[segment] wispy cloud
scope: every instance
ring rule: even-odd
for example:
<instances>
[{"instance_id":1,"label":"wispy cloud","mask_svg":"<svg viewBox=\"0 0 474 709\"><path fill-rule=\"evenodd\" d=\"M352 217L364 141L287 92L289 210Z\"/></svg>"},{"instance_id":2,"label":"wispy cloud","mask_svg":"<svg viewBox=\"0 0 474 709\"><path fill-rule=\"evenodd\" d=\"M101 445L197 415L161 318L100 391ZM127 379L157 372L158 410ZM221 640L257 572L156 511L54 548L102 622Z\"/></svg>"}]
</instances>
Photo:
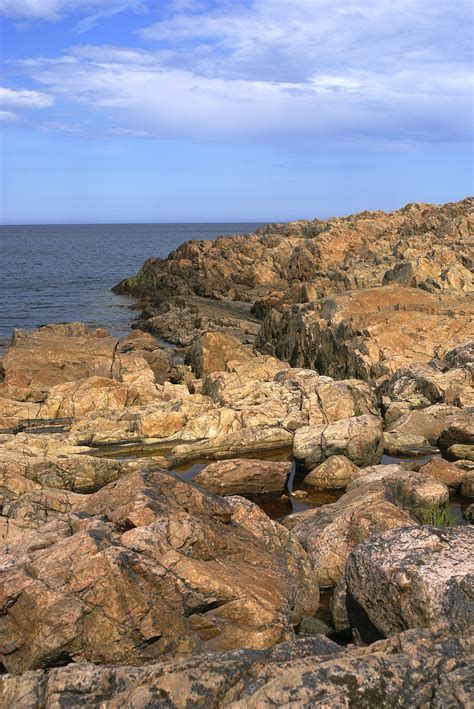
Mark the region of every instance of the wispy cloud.
<instances>
[{"instance_id":1,"label":"wispy cloud","mask_svg":"<svg viewBox=\"0 0 474 709\"><path fill-rule=\"evenodd\" d=\"M0 0L0 14L15 19L40 20L58 22L71 13L77 12L94 13L79 23L79 30L92 27L100 19L128 9L143 12L147 7L145 0Z\"/></svg>"}]
</instances>

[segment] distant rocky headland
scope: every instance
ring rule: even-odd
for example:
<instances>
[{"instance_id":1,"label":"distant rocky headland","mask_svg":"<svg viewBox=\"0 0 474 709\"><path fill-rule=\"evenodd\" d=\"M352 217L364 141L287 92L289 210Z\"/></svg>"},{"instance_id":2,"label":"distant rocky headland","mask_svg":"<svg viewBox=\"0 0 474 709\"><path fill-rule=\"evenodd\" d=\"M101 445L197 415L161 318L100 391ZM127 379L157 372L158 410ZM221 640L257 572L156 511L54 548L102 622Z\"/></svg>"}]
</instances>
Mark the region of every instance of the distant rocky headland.
<instances>
[{"instance_id":1,"label":"distant rocky headland","mask_svg":"<svg viewBox=\"0 0 474 709\"><path fill-rule=\"evenodd\" d=\"M472 707L474 585L474 198L447 205L410 204L395 213L366 212L347 217L269 225L252 234L185 243L164 259L149 258L138 273L115 286L115 292L131 296L139 315L130 334L122 340L81 323L51 324L32 331L15 330L0 368L0 707L31 709L62 707L368 707Z\"/></svg>"}]
</instances>

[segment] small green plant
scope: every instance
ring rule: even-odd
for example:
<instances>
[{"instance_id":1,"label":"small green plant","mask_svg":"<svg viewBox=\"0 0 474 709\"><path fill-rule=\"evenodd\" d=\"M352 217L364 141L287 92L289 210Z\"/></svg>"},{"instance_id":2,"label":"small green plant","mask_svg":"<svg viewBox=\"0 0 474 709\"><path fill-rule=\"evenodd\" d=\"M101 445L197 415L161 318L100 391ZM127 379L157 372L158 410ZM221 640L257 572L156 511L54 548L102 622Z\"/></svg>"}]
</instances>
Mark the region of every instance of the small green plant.
<instances>
[{"instance_id":1,"label":"small green plant","mask_svg":"<svg viewBox=\"0 0 474 709\"><path fill-rule=\"evenodd\" d=\"M428 503L421 505L417 508L417 516L422 524L426 524L439 527L455 526L457 522L450 508L446 505L440 505L435 503L431 504Z\"/></svg>"},{"instance_id":2,"label":"small green plant","mask_svg":"<svg viewBox=\"0 0 474 709\"><path fill-rule=\"evenodd\" d=\"M359 406L356 406L354 409L354 416L358 417L363 415L363 413Z\"/></svg>"}]
</instances>

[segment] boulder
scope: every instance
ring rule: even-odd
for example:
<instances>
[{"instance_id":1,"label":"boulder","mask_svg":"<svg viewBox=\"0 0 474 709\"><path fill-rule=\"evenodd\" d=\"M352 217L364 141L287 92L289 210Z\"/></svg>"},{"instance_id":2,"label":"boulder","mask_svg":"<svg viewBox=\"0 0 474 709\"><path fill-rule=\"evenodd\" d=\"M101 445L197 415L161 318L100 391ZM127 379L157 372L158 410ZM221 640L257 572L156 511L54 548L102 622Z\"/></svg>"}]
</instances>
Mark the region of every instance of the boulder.
<instances>
[{"instance_id":1,"label":"boulder","mask_svg":"<svg viewBox=\"0 0 474 709\"><path fill-rule=\"evenodd\" d=\"M335 455L329 457L311 471L304 479L304 483L320 489L345 489L352 479L358 467L343 455Z\"/></svg>"},{"instance_id":2,"label":"boulder","mask_svg":"<svg viewBox=\"0 0 474 709\"><path fill-rule=\"evenodd\" d=\"M373 489L374 485L379 484L383 485L384 495L387 500L408 512L413 518L421 522L428 521L437 510L441 511L449 500L449 489L445 484L428 475L407 470L398 465L380 465L358 471L346 491L350 492L364 488Z\"/></svg>"},{"instance_id":3,"label":"boulder","mask_svg":"<svg viewBox=\"0 0 474 709\"><path fill-rule=\"evenodd\" d=\"M472 695L472 653L469 638L424 630L409 630L393 638L378 642L368 648L342 647L321 635L302 638L266 649L207 654L187 659L134 667L73 664L48 671L40 670L19 675L0 675L0 696L4 706L25 709L41 709L55 706L100 709L119 707L149 707L162 706L171 709L185 709L190 706L214 709L225 706L234 709L253 707L361 707L469 707Z\"/></svg>"},{"instance_id":4,"label":"boulder","mask_svg":"<svg viewBox=\"0 0 474 709\"><path fill-rule=\"evenodd\" d=\"M469 409L464 411L462 416L458 416L447 428L445 428L438 438L437 444L442 451L449 449L454 445L459 445L474 446L474 409Z\"/></svg>"},{"instance_id":5,"label":"boulder","mask_svg":"<svg viewBox=\"0 0 474 709\"><path fill-rule=\"evenodd\" d=\"M304 462L305 467L310 470L330 456L343 455L356 465L362 467L378 463L382 455L383 445L382 425L380 419L375 416L366 414L341 420L327 425L311 426L303 426L296 431L293 446L293 450L295 458Z\"/></svg>"},{"instance_id":6,"label":"boulder","mask_svg":"<svg viewBox=\"0 0 474 709\"><path fill-rule=\"evenodd\" d=\"M304 616L301 621L298 630L298 636L314 636L318 635L329 636L334 633L334 629L316 617Z\"/></svg>"},{"instance_id":7,"label":"boulder","mask_svg":"<svg viewBox=\"0 0 474 709\"><path fill-rule=\"evenodd\" d=\"M398 404L391 404L385 414L385 420L388 425L387 430L388 433L398 433L423 436L427 440L430 445L436 446L438 438L447 427L460 416L463 416L463 410L458 407L441 404L435 404L422 409L415 409L401 415L396 409Z\"/></svg>"},{"instance_id":8,"label":"boulder","mask_svg":"<svg viewBox=\"0 0 474 709\"><path fill-rule=\"evenodd\" d=\"M431 477L453 489L457 489L462 482L464 473L459 467L440 457L434 457L427 463L419 468L420 473Z\"/></svg>"},{"instance_id":9,"label":"boulder","mask_svg":"<svg viewBox=\"0 0 474 709\"><path fill-rule=\"evenodd\" d=\"M386 476L383 481L385 489L386 498L391 502L409 511L416 518L423 522L432 508L442 508L449 500L449 488L441 482L428 475L409 471L402 473L397 473Z\"/></svg>"},{"instance_id":10,"label":"boulder","mask_svg":"<svg viewBox=\"0 0 474 709\"><path fill-rule=\"evenodd\" d=\"M366 540L353 550L348 559L346 569L349 619L352 627L357 629L363 641L370 640L370 631L372 627L381 635L387 637L409 628L426 628L442 624L457 632L466 628L471 624L474 610L472 592L474 577L472 560L474 556L474 535L470 527L442 528L423 526L394 529Z\"/></svg>"},{"instance_id":11,"label":"boulder","mask_svg":"<svg viewBox=\"0 0 474 709\"><path fill-rule=\"evenodd\" d=\"M469 470L463 473L461 487L461 494L465 497L470 498L474 498L474 470Z\"/></svg>"},{"instance_id":12,"label":"boulder","mask_svg":"<svg viewBox=\"0 0 474 709\"><path fill-rule=\"evenodd\" d=\"M407 512L386 499L384 486L378 482L369 487L365 486L346 493L337 502L317 508L291 514L282 521L308 553L315 567L320 587L333 587L343 577L347 556L361 541L372 535L397 527L416 524L415 519Z\"/></svg>"},{"instance_id":13,"label":"boulder","mask_svg":"<svg viewBox=\"0 0 474 709\"><path fill-rule=\"evenodd\" d=\"M8 671L17 672L74 662L143 664L161 656L183 656L210 650L222 651L239 647L265 647L289 638L303 615L312 615L318 607L319 594L316 577L304 551L285 529L271 520L255 505L239 498L219 498L162 471L150 469L133 473L78 502L70 513L62 515L34 532L26 532L0 551L0 660Z\"/></svg>"},{"instance_id":14,"label":"boulder","mask_svg":"<svg viewBox=\"0 0 474 709\"><path fill-rule=\"evenodd\" d=\"M371 466L364 468L358 469L354 474L351 481L348 485L347 490L348 492L357 488L370 485L373 483L383 482L388 478L392 476L406 476L407 472L405 468L398 464L380 464L378 465Z\"/></svg>"},{"instance_id":15,"label":"boulder","mask_svg":"<svg viewBox=\"0 0 474 709\"><path fill-rule=\"evenodd\" d=\"M431 445L424 436L397 432L385 432L383 436L383 445L384 453L390 456L398 457L409 456L422 456L427 454L436 452L438 449Z\"/></svg>"},{"instance_id":16,"label":"boulder","mask_svg":"<svg viewBox=\"0 0 474 709\"><path fill-rule=\"evenodd\" d=\"M277 462L243 458L212 463L206 467L194 478L194 482L209 491L221 495L258 495L266 493L282 493L286 486L287 480L292 468L292 462Z\"/></svg>"},{"instance_id":17,"label":"boulder","mask_svg":"<svg viewBox=\"0 0 474 709\"><path fill-rule=\"evenodd\" d=\"M453 444L446 449L444 453L448 459L456 461L469 461L474 462L474 445L464 444Z\"/></svg>"},{"instance_id":18,"label":"boulder","mask_svg":"<svg viewBox=\"0 0 474 709\"><path fill-rule=\"evenodd\" d=\"M155 382L161 384L170 379L172 370L171 357L169 352L149 333L135 329L125 338L118 345L117 351L124 354L133 352L142 356L150 368L154 375Z\"/></svg>"}]
</instances>

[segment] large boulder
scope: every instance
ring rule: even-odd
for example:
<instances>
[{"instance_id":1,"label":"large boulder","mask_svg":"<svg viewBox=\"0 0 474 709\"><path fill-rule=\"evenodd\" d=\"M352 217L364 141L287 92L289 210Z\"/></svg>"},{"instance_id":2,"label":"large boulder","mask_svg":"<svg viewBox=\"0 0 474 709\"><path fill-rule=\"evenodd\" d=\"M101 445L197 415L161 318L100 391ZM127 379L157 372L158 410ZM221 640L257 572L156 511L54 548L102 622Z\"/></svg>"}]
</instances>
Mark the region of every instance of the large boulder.
<instances>
[{"instance_id":1,"label":"large boulder","mask_svg":"<svg viewBox=\"0 0 474 709\"><path fill-rule=\"evenodd\" d=\"M194 478L194 482L209 491L221 495L258 495L266 493L283 493L292 467L292 462L277 462L242 458L212 463L206 467Z\"/></svg>"},{"instance_id":2,"label":"large boulder","mask_svg":"<svg viewBox=\"0 0 474 709\"><path fill-rule=\"evenodd\" d=\"M466 410L445 428L438 437L437 444L442 451L447 451L448 455L453 446L474 446L474 408Z\"/></svg>"},{"instance_id":3,"label":"large boulder","mask_svg":"<svg viewBox=\"0 0 474 709\"><path fill-rule=\"evenodd\" d=\"M367 707L467 707L471 704L472 653L469 638L418 630L409 630L394 638L377 642L369 648L341 647L321 636L306 638L260 650L241 650L217 654L208 654L188 659L137 667L81 665L72 664L48 671L40 670L19 675L4 675L0 677L0 699L2 706L23 709L40 709L59 706L93 709L112 709L116 707L166 707L170 709L185 709L190 706L217 709L223 706L242 709L249 707Z\"/></svg>"},{"instance_id":4,"label":"large boulder","mask_svg":"<svg viewBox=\"0 0 474 709\"><path fill-rule=\"evenodd\" d=\"M441 623L456 631L466 629L472 622L474 610L472 591L474 580L474 534L472 528L466 527L442 528L423 526L395 529L367 539L353 550L348 559L346 571L349 619L352 627L356 628L363 641L372 638L374 630L385 637L409 628L427 628Z\"/></svg>"},{"instance_id":5,"label":"large boulder","mask_svg":"<svg viewBox=\"0 0 474 709\"><path fill-rule=\"evenodd\" d=\"M408 471L403 474L394 474L386 476L383 480L387 499L397 505L411 512L414 516L423 522L431 510L443 507L449 500L449 489L445 484L425 474Z\"/></svg>"},{"instance_id":6,"label":"large boulder","mask_svg":"<svg viewBox=\"0 0 474 709\"><path fill-rule=\"evenodd\" d=\"M272 521L255 505L239 498L222 499L159 470L145 470L131 474L76 503L69 514L61 515L35 532L26 532L0 551L0 660L7 670L15 672L73 662L142 664L162 656L183 656L208 650L227 650L239 647L265 647L293 637L293 628L304 615L312 615L319 605L318 583L306 554L285 528Z\"/></svg>"},{"instance_id":7,"label":"large boulder","mask_svg":"<svg viewBox=\"0 0 474 709\"><path fill-rule=\"evenodd\" d=\"M295 458L304 462L306 468L311 469L332 455L343 455L359 467L363 467L378 463L381 458L383 450L383 442L382 425L380 419L372 415L367 414L340 420L327 425L305 426L296 431L294 440L293 449Z\"/></svg>"},{"instance_id":8,"label":"large boulder","mask_svg":"<svg viewBox=\"0 0 474 709\"><path fill-rule=\"evenodd\" d=\"M387 425L387 432L395 432L423 436L432 445L437 445L437 440L441 433L457 418L464 415L461 408L444 404L435 404L422 409L411 409L402 402L400 403L389 404L388 409L385 413L385 421ZM408 408L408 412L403 410Z\"/></svg>"}]
</instances>

